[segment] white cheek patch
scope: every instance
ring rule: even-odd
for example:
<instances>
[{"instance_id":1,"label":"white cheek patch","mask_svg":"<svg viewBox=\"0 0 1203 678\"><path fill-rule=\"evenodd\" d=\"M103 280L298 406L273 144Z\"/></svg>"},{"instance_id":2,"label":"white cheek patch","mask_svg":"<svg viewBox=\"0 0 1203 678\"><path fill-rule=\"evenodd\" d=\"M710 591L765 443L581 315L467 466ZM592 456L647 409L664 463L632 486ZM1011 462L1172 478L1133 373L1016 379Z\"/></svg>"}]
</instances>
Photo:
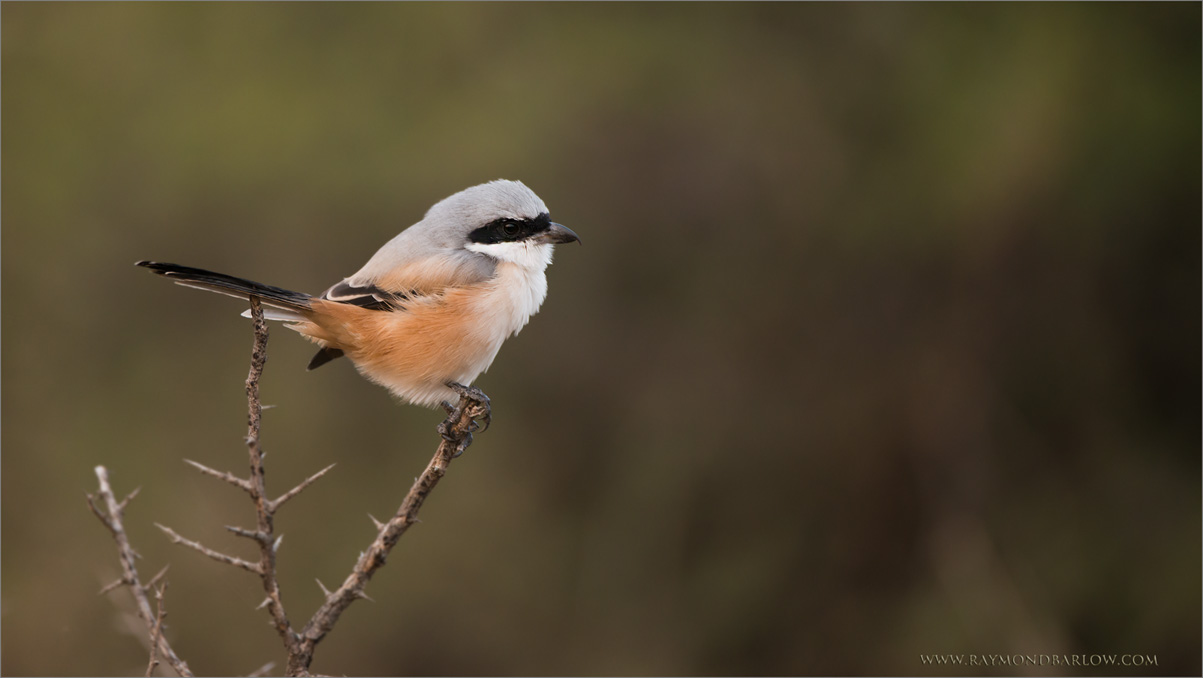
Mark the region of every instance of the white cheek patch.
<instances>
[{"instance_id":1,"label":"white cheek patch","mask_svg":"<svg viewBox=\"0 0 1203 678\"><path fill-rule=\"evenodd\" d=\"M513 263L526 268L537 270L543 270L551 263L553 249L550 244L525 242L501 242L488 244L480 243L468 243L465 248L470 251L487 255L502 261Z\"/></svg>"}]
</instances>

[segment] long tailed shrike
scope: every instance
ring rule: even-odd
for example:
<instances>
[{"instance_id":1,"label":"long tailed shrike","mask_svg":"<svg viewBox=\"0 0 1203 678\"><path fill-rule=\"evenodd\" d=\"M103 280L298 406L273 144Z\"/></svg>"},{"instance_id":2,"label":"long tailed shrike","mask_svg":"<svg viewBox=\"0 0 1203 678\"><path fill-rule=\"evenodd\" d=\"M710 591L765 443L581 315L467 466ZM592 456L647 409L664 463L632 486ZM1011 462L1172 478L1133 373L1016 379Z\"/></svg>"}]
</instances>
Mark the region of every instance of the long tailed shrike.
<instances>
[{"instance_id":1,"label":"long tailed shrike","mask_svg":"<svg viewBox=\"0 0 1203 678\"><path fill-rule=\"evenodd\" d=\"M251 295L262 299L266 319L282 321L321 347L307 367L311 370L346 354L365 378L386 387L403 400L425 407L454 401L493 361L505 339L518 333L538 310L547 295L546 267L551 263L554 244L580 241L573 231L550 220L546 204L521 182L498 180L465 189L433 205L422 220L407 228L379 249L361 269L316 297L214 272L174 264L145 261L136 263L183 285L246 299Z\"/></svg>"}]
</instances>

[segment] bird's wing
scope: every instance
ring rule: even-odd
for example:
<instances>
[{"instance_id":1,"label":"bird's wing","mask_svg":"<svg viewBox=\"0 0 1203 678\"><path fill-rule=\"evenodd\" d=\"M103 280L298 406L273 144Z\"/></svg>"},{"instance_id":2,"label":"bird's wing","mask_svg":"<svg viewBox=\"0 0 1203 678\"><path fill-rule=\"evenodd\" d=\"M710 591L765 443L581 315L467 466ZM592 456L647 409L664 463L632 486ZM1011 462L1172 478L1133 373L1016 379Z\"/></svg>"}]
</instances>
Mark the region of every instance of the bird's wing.
<instances>
[{"instance_id":1,"label":"bird's wing","mask_svg":"<svg viewBox=\"0 0 1203 678\"><path fill-rule=\"evenodd\" d=\"M350 279L345 279L330 288L323 293L321 298L326 300L354 305L374 310L396 310L404 308L403 302L407 301L410 297L403 293L394 293L386 291L372 284L353 284Z\"/></svg>"},{"instance_id":2,"label":"bird's wing","mask_svg":"<svg viewBox=\"0 0 1203 678\"><path fill-rule=\"evenodd\" d=\"M436 255L412 259L377 273L378 267L369 267L329 288L320 298L327 300L354 305L374 310L404 310L406 304L427 297L440 295L449 289L470 286L487 280L494 275L494 265L488 258L444 252Z\"/></svg>"}]
</instances>

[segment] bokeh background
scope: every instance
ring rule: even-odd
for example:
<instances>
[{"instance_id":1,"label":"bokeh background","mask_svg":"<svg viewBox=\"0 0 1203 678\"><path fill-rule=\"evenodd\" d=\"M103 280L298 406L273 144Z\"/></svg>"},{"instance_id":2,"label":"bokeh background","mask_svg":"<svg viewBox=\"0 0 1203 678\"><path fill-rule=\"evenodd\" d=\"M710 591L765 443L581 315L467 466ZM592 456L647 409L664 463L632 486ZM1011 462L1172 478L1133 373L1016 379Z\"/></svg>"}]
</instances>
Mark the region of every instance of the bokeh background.
<instances>
[{"instance_id":1,"label":"bokeh background","mask_svg":"<svg viewBox=\"0 0 1203 678\"><path fill-rule=\"evenodd\" d=\"M181 458L242 472L249 329L237 301L175 287L131 266L139 258L182 262L315 293L355 270L377 247L447 194L496 177L523 179L585 243L558 251L545 307L478 382L494 399L495 423L458 462L368 590L318 649L314 671L338 674L654 675L930 673L924 653L1132 653L1157 656L1156 668L954 670L958 673L1200 674L1201 13L1199 4L950 5L142 4L5 3L2 12L3 674L142 674L147 656L127 627L128 593L95 594L119 572L113 542L84 506L97 463L109 466L118 492L143 487L126 518L146 576L170 562L169 638L200 674L244 674L284 654L262 611L257 579L167 543L155 520L223 551L250 554L222 525L251 523L250 504L234 489L190 471ZM263 385L270 484L281 491L331 461L337 469L280 514L282 587L293 622L306 620L322 598L314 577L336 585L374 534L367 514L389 515L434 449L439 412L401 406L342 361L306 374L311 345L277 328Z\"/></svg>"}]
</instances>

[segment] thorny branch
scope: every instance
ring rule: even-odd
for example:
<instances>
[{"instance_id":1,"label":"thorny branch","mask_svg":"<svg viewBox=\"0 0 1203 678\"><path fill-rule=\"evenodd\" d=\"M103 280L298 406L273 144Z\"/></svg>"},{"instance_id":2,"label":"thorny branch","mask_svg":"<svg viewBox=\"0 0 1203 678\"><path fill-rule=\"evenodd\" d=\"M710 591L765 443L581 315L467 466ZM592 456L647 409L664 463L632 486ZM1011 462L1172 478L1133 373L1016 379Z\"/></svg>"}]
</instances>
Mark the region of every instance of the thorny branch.
<instances>
[{"instance_id":1,"label":"thorny branch","mask_svg":"<svg viewBox=\"0 0 1203 678\"><path fill-rule=\"evenodd\" d=\"M290 623L285 613L276 572L276 554L280 539L274 539L274 514L276 507L267 496L263 462L264 454L259 444L262 407L260 403L258 386L267 358L268 329L258 297L250 297L253 324L254 340L250 367L245 387L248 401L248 431L246 439L250 464L250 497L255 504L257 520L257 540L260 550L259 572L266 595L267 607L274 626L281 637L290 655L293 653L296 642Z\"/></svg>"},{"instance_id":2,"label":"thorny branch","mask_svg":"<svg viewBox=\"0 0 1203 678\"><path fill-rule=\"evenodd\" d=\"M226 526L233 534L256 541L260 550L259 562L255 563L226 555L184 538L167 527L158 525L174 542L188 546L214 559L259 574L267 597L259 607L266 607L288 653L287 676L308 676L316 645L330 632L341 615L358 598L368 598L363 589L409 526L418 521L417 515L426 498L445 473L452 459L460 455L472 442L472 433L478 429L477 419L489 420L488 398L475 389L463 389L458 406L448 409L449 417L437 428L443 439L430 463L413 484L395 515L384 524L373 518L378 534L367 550L361 554L351 573L339 588L332 592L319 582L326 599L299 633L294 630L285 612L276 571L276 556L282 537L274 534L274 514L283 505L328 472L334 465L328 466L273 500L268 498L263 464L264 454L259 443L262 408L257 387L265 365L268 333L259 298L250 297L254 333L251 367L246 382L248 405L248 433L246 439L250 464L250 478L242 478L186 460L201 472L229 483L248 493L255 505L257 521L255 530Z\"/></svg>"},{"instance_id":3,"label":"thorny branch","mask_svg":"<svg viewBox=\"0 0 1203 678\"><path fill-rule=\"evenodd\" d=\"M164 599L164 594L167 587L167 582L164 582L155 589L155 593L157 609L156 618L151 630L151 642L150 657L147 669L145 675L148 677L152 676L155 668L159 665L158 650L158 643L162 636L163 621L166 615Z\"/></svg>"},{"instance_id":4,"label":"thorny branch","mask_svg":"<svg viewBox=\"0 0 1203 678\"><path fill-rule=\"evenodd\" d=\"M245 440L248 450L250 474L248 478L241 478L230 473L213 469L191 460L184 460L204 474L220 479L246 492L254 503L256 515L256 527L252 530L231 526L226 528L234 534L251 539L259 546L259 559L254 562L227 555L181 536L168 527L157 525L175 543L190 547L219 562L235 566L256 574L261 578L266 597L261 607L267 607L273 626L280 635L290 656L297 650L297 639L285 612L276 571L276 553L283 537L274 534L274 515L277 508L329 471L329 467L313 475L275 501L268 499L263 461L264 453L259 442L262 411L258 388L267 358L268 328L264 318L260 301L257 297L250 297L254 338L250 367L245 386L248 404L248 428Z\"/></svg>"},{"instance_id":5,"label":"thorny branch","mask_svg":"<svg viewBox=\"0 0 1203 678\"><path fill-rule=\"evenodd\" d=\"M109 482L107 469L103 466L96 466L95 473L99 482L99 497L106 509L101 509L96 502L97 497L89 493L87 500L90 508L112 534L117 545L123 572L122 578L101 590L103 594L123 585L129 586L135 600L138 615L147 625L151 640L151 657L147 675L159 661L158 657L163 657L180 676L189 677L193 675L188 666L174 651L162 633L162 594L165 584L155 591L159 604L158 613L152 612L147 592L161 580L167 571L165 567L147 584L141 583L135 562L136 554L131 546L125 531L123 521L124 509L137 493L137 489L120 502L116 500Z\"/></svg>"},{"instance_id":6,"label":"thorny branch","mask_svg":"<svg viewBox=\"0 0 1203 678\"><path fill-rule=\"evenodd\" d=\"M477 428L476 420L488 416L488 402L481 393L481 399L472 399L465 394L439 428L443 439L430 462L411 487L393 518L381 525L373 518L378 527L378 534L367 550L361 554L351 573L337 590L327 593L325 601L300 632L297 653L290 653L287 675L307 675L315 646L331 631L341 615L356 599L367 598L364 588L375 572L385 564L387 556L410 525L418 521L417 515L428 495L445 474L450 463L472 443L472 434Z\"/></svg>"}]
</instances>

